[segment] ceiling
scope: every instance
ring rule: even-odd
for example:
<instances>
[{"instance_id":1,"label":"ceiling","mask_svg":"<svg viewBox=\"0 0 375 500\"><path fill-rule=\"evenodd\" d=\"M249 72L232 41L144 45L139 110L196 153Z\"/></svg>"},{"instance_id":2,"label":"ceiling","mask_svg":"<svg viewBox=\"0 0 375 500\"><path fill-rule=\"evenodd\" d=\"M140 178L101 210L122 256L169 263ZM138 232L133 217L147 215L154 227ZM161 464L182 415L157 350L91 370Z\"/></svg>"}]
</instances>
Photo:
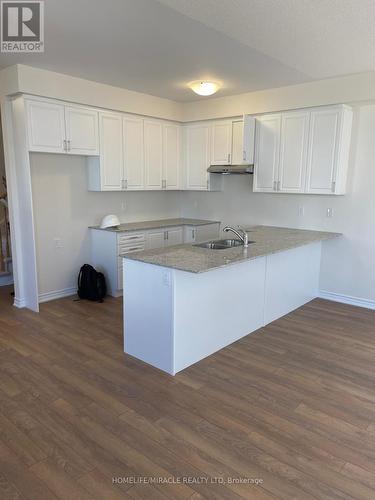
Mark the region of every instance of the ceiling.
<instances>
[{"instance_id":1,"label":"ceiling","mask_svg":"<svg viewBox=\"0 0 375 500\"><path fill-rule=\"evenodd\" d=\"M179 101L186 101L199 99L187 87L187 82L199 79L214 79L222 82L223 87L216 96L232 95L248 91L277 87L341 75L375 70L375 31L373 27L375 16L375 0L127 0L45 0L45 53L20 55L0 54L0 68L20 63L51 70Z\"/></svg>"}]
</instances>

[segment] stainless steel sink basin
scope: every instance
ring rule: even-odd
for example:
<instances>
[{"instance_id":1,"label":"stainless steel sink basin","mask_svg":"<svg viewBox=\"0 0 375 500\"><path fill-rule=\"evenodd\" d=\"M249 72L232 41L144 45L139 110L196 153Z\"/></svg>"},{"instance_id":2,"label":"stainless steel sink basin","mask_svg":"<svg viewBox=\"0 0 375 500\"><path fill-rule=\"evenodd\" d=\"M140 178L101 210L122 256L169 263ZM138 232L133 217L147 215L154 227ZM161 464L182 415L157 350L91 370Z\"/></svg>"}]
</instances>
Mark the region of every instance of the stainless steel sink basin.
<instances>
[{"instance_id":1,"label":"stainless steel sink basin","mask_svg":"<svg viewBox=\"0 0 375 500\"><path fill-rule=\"evenodd\" d=\"M198 244L194 245L198 247L216 250L222 250L236 247L243 246L243 242L241 240L235 239L225 239L221 240L216 240ZM249 241L248 243L254 243L253 241Z\"/></svg>"}]
</instances>

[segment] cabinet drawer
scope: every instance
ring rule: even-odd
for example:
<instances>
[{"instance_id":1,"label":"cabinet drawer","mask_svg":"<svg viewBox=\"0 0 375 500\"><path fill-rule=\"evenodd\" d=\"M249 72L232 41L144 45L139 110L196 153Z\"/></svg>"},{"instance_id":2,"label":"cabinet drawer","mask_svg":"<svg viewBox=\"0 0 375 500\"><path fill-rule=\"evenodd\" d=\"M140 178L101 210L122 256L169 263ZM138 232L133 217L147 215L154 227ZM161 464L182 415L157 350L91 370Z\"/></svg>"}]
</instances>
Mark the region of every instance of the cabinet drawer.
<instances>
[{"instance_id":1,"label":"cabinet drawer","mask_svg":"<svg viewBox=\"0 0 375 500\"><path fill-rule=\"evenodd\" d=\"M144 242L145 240L145 234L143 233L136 233L138 234L131 233L129 234L128 233L124 234L118 235L117 241L119 246L121 245L121 246L125 244L136 244L140 242Z\"/></svg>"}]
</instances>

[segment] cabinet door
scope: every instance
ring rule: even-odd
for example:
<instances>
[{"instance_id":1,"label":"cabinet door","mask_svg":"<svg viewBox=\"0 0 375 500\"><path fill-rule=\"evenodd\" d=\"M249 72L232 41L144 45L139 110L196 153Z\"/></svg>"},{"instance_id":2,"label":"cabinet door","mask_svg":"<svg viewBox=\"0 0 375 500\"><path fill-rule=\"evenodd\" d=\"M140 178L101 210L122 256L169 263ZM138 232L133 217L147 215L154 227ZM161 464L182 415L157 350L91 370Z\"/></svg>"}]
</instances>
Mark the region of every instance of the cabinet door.
<instances>
[{"instance_id":1,"label":"cabinet door","mask_svg":"<svg viewBox=\"0 0 375 500\"><path fill-rule=\"evenodd\" d=\"M196 239L196 227L194 226L184 226L184 229L183 242L187 244L194 243L195 243Z\"/></svg>"},{"instance_id":2,"label":"cabinet door","mask_svg":"<svg viewBox=\"0 0 375 500\"><path fill-rule=\"evenodd\" d=\"M165 245L165 231L161 229L157 229L159 230L152 231L148 231L146 234L146 249L150 250L153 249L163 248Z\"/></svg>"},{"instance_id":3,"label":"cabinet door","mask_svg":"<svg viewBox=\"0 0 375 500\"><path fill-rule=\"evenodd\" d=\"M166 230L166 239L165 243L167 247L168 246L178 245L183 243L183 228L172 228Z\"/></svg>"},{"instance_id":4,"label":"cabinet door","mask_svg":"<svg viewBox=\"0 0 375 500\"><path fill-rule=\"evenodd\" d=\"M144 146L143 123L143 118L131 117L126 116L123 120L124 144L124 165L126 189L131 190L140 190L144 189Z\"/></svg>"},{"instance_id":5,"label":"cabinet door","mask_svg":"<svg viewBox=\"0 0 375 500\"><path fill-rule=\"evenodd\" d=\"M65 153L65 130L64 107L63 105L33 100L26 100L27 124L28 138L30 151L34 151L56 153Z\"/></svg>"},{"instance_id":6,"label":"cabinet door","mask_svg":"<svg viewBox=\"0 0 375 500\"><path fill-rule=\"evenodd\" d=\"M334 108L327 108L319 110L315 110L311 112L311 119L309 139L309 146L307 168L307 177L306 192L320 194L330 194L335 192L336 170L340 121L340 109L336 107Z\"/></svg>"},{"instance_id":7,"label":"cabinet door","mask_svg":"<svg viewBox=\"0 0 375 500\"><path fill-rule=\"evenodd\" d=\"M65 109L66 131L66 137L68 145L68 153L72 154L87 155L99 155L99 143L98 120L98 112L92 109L78 106L66 106Z\"/></svg>"},{"instance_id":8,"label":"cabinet door","mask_svg":"<svg viewBox=\"0 0 375 500\"><path fill-rule=\"evenodd\" d=\"M242 119L237 121L233 121L232 126L232 156L231 160L233 165L239 165L245 163L244 157L243 134L244 125Z\"/></svg>"},{"instance_id":9,"label":"cabinet door","mask_svg":"<svg viewBox=\"0 0 375 500\"><path fill-rule=\"evenodd\" d=\"M181 153L180 149L181 141L181 127L173 124L165 124L163 127L163 188L168 190L179 189L180 185L180 157Z\"/></svg>"},{"instance_id":10,"label":"cabinet door","mask_svg":"<svg viewBox=\"0 0 375 500\"><path fill-rule=\"evenodd\" d=\"M144 144L145 166L145 189L154 190L162 190L163 152L162 146L163 138L163 130L161 122L150 120L144 120Z\"/></svg>"},{"instance_id":11,"label":"cabinet door","mask_svg":"<svg viewBox=\"0 0 375 500\"><path fill-rule=\"evenodd\" d=\"M99 113L100 148L100 164L101 186L101 190L121 190L123 187L123 181L124 177L123 172L124 167L123 154L123 144L122 115L111 113Z\"/></svg>"},{"instance_id":12,"label":"cabinet door","mask_svg":"<svg viewBox=\"0 0 375 500\"><path fill-rule=\"evenodd\" d=\"M232 130L232 121L226 121L224 122L217 122L212 124L211 131L211 164L216 165L226 165L231 163Z\"/></svg>"},{"instance_id":13,"label":"cabinet door","mask_svg":"<svg viewBox=\"0 0 375 500\"><path fill-rule=\"evenodd\" d=\"M304 192L305 188L307 153L310 112L306 111L296 111L298 112L282 113L280 152L279 175L277 190L283 192L296 193L300 193Z\"/></svg>"},{"instance_id":14,"label":"cabinet door","mask_svg":"<svg viewBox=\"0 0 375 500\"><path fill-rule=\"evenodd\" d=\"M208 190L208 176L207 169L210 163L210 126L206 124L201 124L199 125L195 125L187 126L185 130L185 146L186 188L189 190Z\"/></svg>"},{"instance_id":15,"label":"cabinet door","mask_svg":"<svg viewBox=\"0 0 375 500\"><path fill-rule=\"evenodd\" d=\"M256 141L254 171L253 191L260 192L271 192L276 190L276 186L278 174L280 137L281 119L281 114L263 115L256 119Z\"/></svg>"}]
</instances>

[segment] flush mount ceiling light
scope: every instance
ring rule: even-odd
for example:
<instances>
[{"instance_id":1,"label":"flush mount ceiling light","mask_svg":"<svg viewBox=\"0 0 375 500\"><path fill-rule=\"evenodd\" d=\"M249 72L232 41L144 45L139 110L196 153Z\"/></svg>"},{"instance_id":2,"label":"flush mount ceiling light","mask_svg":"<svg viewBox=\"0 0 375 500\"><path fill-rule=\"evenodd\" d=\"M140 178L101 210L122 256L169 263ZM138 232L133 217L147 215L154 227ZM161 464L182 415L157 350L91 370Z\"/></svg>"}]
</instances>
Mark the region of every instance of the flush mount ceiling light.
<instances>
[{"instance_id":1,"label":"flush mount ceiling light","mask_svg":"<svg viewBox=\"0 0 375 500\"><path fill-rule=\"evenodd\" d=\"M190 82L189 87L197 94L203 96L208 96L212 95L218 91L220 87L219 83L214 82L197 80L199 81Z\"/></svg>"}]
</instances>

